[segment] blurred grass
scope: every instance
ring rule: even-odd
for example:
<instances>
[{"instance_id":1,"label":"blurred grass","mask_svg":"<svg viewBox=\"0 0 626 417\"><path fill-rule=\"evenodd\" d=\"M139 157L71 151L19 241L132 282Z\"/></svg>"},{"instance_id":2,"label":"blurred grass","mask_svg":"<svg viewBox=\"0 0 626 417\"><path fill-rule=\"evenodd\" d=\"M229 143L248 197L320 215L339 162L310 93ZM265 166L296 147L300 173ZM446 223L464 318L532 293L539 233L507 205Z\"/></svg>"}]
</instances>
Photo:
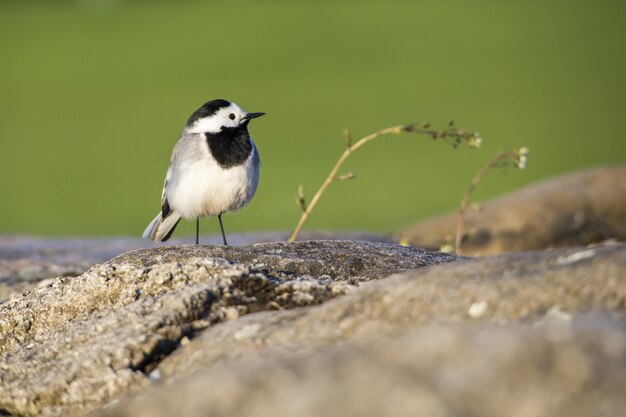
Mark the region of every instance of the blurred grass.
<instances>
[{"instance_id":1,"label":"blurred grass","mask_svg":"<svg viewBox=\"0 0 626 417\"><path fill-rule=\"evenodd\" d=\"M626 162L626 141L623 134L626 58L624 54L626 3L615 1L582 2L550 1L460 1L316 2L310 1L236 2L136 2L83 0L50 3L6 1L0 4L0 232L21 232L49 235L86 235L139 234L159 209L162 182L172 148L188 115L206 100L226 97L249 111L265 111L269 115L250 126L262 158L261 182L254 201L238 215L225 218L226 231L293 229L300 214L293 200L300 182L310 198L345 147L341 129L351 128L354 138L397 123L431 121L436 129L454 118L458 126L478 129L485 140L481 150L456 149L413 135L386 137L369 144L350 158L345 167L357 173L357 180L333 184L304 228L390 230L416 220L456 208L471 177L498 149L527 145L531 152L527 171L489 174L475 195L480 200L562 172L601 164ZM204 221L203 232L217 233L217 221ZM184 224L178 234L192 234L192 224Z\"/></svg>"}]
</instances>

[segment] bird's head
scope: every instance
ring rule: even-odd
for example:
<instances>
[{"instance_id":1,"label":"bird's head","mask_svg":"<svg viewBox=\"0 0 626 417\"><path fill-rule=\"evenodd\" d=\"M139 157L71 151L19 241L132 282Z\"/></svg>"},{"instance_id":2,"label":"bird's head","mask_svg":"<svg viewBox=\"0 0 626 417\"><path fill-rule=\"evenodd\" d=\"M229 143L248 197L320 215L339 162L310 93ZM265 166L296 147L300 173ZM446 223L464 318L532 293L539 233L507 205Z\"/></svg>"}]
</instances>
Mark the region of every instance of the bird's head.
<instances>
[{"instance_id":1,"label":"bird's head","mask_svg":"<svg viewBox=\"0 0 626 417\"><path fill-rule=\"evenodd\" d=\"M247 113L236 104L222 99L217 99L205 103L190 116L185 127L186 130L191 133L216 133L228 129L246 128L250 120L265 114L261 112L255 113Z\"/></svg>"}]
</instances>

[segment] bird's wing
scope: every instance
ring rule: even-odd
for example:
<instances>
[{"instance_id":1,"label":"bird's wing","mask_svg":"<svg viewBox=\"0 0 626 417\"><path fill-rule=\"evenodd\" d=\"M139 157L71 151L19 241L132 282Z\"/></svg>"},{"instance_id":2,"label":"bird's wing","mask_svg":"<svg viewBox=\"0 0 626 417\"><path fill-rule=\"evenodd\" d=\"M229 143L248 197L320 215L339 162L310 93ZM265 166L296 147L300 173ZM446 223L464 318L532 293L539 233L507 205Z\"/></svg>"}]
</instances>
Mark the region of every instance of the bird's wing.
<instances>
[{"instance_id":1,"label":"bird's wing","mask_svg":"<svg viewBox=\"0 0 626 417\"><path fill-rule=\"evenodd\" d=\"M167 196L168 196L168 192L171 192L173 187L175 187L175 183L174 178L177 166L180 162L179 160L180 156L180 144L184 137L184 134L181 134L178 141L174 147L172 153L166 174L163 187L162 194L161 202L162 216L164 219L172 211L169 204Z\"/></svg>"},{"instance_id":2,"label":"bird's wing","mask_svg":"<svg viewBox=\"0 0 626 417\"><path fill-rule=\"evenodd\" d=\"M162 218L166 218L169 213L170 213L171 209L168 202L167 197L167 192L168 186L171 182L172 170L173 172L172 162L170 162L166 175L162 192L161 207L162 214Z\"/></svg>"}]
</instances>

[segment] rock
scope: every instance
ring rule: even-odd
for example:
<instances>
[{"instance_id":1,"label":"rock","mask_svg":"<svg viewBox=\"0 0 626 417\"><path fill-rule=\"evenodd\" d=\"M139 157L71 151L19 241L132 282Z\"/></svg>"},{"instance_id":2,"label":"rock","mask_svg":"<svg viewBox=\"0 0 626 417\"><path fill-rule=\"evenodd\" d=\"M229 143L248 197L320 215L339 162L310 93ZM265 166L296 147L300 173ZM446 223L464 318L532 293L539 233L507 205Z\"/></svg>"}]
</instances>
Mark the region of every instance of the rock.
<instances>
[{"instance_id":1,"label":"rock","mask_svg":"<svg viewBox=\"0 0 626 417\"><path fill-rule=\"evenodd\" d=\"M0 304L14 294L18 294L32 288L41 281L62 276L78 276L95 264L104 262L123 252L142 248L186 244L191 243L191 238L183 238L173 239L160 245L143 239L124 237L111 238L53 239L19 235L0 235ZM349 240L391 242L390 238L370 233L358 232L333 232L311 231L302 233L302 238L306 240L316 239L331 240ZM255 233L237 234L228 235L231 244L236 246L262 242L275 242L286 241L288 234L279 232L259 232ZM202 242L221 244L221 235L203 238Z\"/></svg>"},{"instance_id":2,"label":"rock","mask_svg":"<svg viewBox=\"0 0 626 417\"><path fill-rule=\"evenodd\" d=\"M158 382L135 398L106 408L101 415L108 417L212 416L293 416L345 415L446 416L464 415L489 416L598 416L621 416L626 406L626 324L626 245L616 245L511 255L438 265L397 275L368 284L344 296L310 308L254 314L214 326L159 363ZM482 314L473 317L469 310L477 303L487 304Z\"/></svg>"},{"instance_id":3,"label":"rock","mask_svg":"<svg viewBox=\"0 0 626 417\"><path fill-rule=\"evenodd\" d=\"M258 355L260 351L255 341L262 341L261 346L282 352L310 352L341 343L351 338L370 337L382 337L393 331L398 332L410 325L438 323L486 322L501 325L520 322L525 323L545 322L549 312L554 318L556 305L559 312L569 314L601 311L617 320L626 320L626 243L585 249L559 249L482 258L410 271L370 283L349 294L312 309L301 309L272 314L254 315L216 327L205 332L184 349L169 357L160 364L160 374L164 377L174 377L216 362ZM471 314L472 307L478 303L485 303L484 312L476 317ZM240 335L250 333L250 329L256 329L246 344ZM592 256L582 258L576 255L591 252Z\"/></svg>"},{"instance_id":4,"label":"rock","mask_svg":"<svg viewBox=\"0 0 626 417\"><path fill-rule=\"evenodd\" d=\"M485 203L480 211L467 211L465 218L465 235L462 242L463 255L482 255L556 247L586 245L610 239L626 240L626 166L598 168L577 172L547 180ZM437 249L445 242L454 242L456 226L456 212L428 220L406 227L394 233L393 238L397 241L405 240L418 247Z\"/></svg>"},{"instance_id":5,"label":"rock","mask_svg":"<svg viewBox=\"0 0 626 417\"><path fill-rule=\"evenodd\" d=\"M111 400L136 392L150 383L159 372L158 364L173 351L186 344L209 326L262 310L281 310L320 303L349 291L363 282L400 271L460 259L454 256L390 244L346 241L313 241L309 242L259 244L244 248L201 246L162 247L129 252L102 265L97 265L79 277L65 277L47 281L28 293L12 298L0 306L0 410L21 415L65 415L69 412L90 410Z\"/></svg>"},{"instance_id":6,"label":"rock","mask_svg":"<svg viewBox=\"0 0 626 417\"><path fill-rule=\"evenodd\" d=\"M33 287L41 281L62 276L76 276L83 273L92 266L97 263L106 261L123 252L141 247L149 243L140 239L124 238L84 239L47 239L29 236L17 235L0 235L0 303L8 299L10 295L17 294Z\"/></svg>"},{"instance_id":7,"label":"rock","mask_svg":"<svg viewBox=\"0 0 626 417\"><path fill-rule=\"evenodd\" d=\"M626 370L626 244L612 244L469 259L390 244L359 242L296 242L237 248L201 246L167 247L130 252L74 278L57 279L0 305L0 410L6 414L56 416L88 412L109 416L157 416L376 415L513 415L526 416L619 415L626 406L624 374Z\"/></svg>"},{"instance_id":8,"label":"rock","mask_svg":"<svg viewBox=\"0 0 626 417\"><path fill-rule=\"evenodd\" d=\"M510 415L525 417L548 416L622 416L625 405L626 335L624 327L610 322L583 319L571 326L559 325L550 329L516 325L508 327L489 326L437 325L422 327L409 324L403 332L384 339L372 337L307 354L286 355L275 349L261 355L252 352L248 358L201 368L188 377L169 381L147 390L137 399L105 411L102 415L109 417L224 416L240 417L321 416L473 416L496 417ZM257 349L266 349L259 341Z\"/></svg>"}]
</instances>

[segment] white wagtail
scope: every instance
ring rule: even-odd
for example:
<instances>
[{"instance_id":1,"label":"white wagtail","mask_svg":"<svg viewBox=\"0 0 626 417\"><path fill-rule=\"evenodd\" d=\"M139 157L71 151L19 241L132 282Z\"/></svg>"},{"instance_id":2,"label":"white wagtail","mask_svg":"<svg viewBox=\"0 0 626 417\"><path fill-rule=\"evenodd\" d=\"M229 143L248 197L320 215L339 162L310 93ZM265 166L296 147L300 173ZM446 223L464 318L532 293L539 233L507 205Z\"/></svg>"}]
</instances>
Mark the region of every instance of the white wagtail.
<instances>
[{"instance_id":1,"label":"white wagtail","mask_svg":"<svg viewBox=\"0 0 626 417\"><path fill-rule=\"evenodd\" d=\"M258 184L259 172L259 155L248 131L248 124L251 119L264 115L265 113L246 113L237 104L221 99L206 102L190 116L173 150L162 191L161 210L143 233L143 237L158 241L165 241L169 239L181 218L188 220L196 219L196 244L199 244L199 218L218 216L224 245L227 245L221 214L238 210L245 206L254 196Z\"/></svg>"}]
</instances>

